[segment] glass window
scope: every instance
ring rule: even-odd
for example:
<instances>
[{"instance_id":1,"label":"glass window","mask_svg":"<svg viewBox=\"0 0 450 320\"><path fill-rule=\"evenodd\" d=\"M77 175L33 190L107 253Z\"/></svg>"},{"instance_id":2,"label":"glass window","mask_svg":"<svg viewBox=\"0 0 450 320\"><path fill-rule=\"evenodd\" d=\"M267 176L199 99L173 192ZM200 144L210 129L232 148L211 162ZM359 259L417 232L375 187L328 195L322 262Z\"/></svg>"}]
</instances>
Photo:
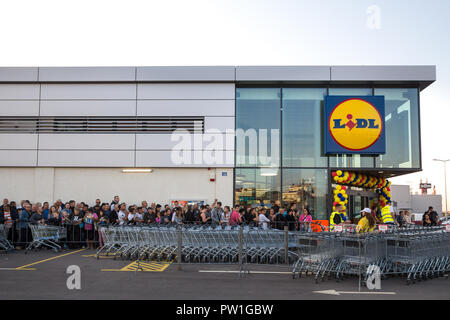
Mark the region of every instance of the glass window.
<instances>
[{"instance_id":1,"label":"glass window","mask_svg":"<svg viewBox=\"0 0 450 320\"><path fill-rule=\"evenodd\" d=\"M280 158L280 127L281 89L263 88L238 88L236 92L236 166L254 167L263 166L279 167Z\"/></svg>"},{"instance_id":2,"label":"glass window","mask_svg":"<svg viewBox=\"0 0 450 320\"><path fill-rule=\"evenodd\" d=\"M283 89L282 140L282 165L286 167L327 167L327 157L322 155L322 136L321 115L323 108L324 97L326 94L326 88L290 88Z\"/></svg>"},{"instance_id":3,"label":"glass window","mask_svg":"<svg viewBox=\"0 0 450 320\"><path fill-rule=\"evenodd\" d=\"M282 193L283 202L288 204L294 202L298 203L297 207L301 210L308 207L314 219L322 220L326 220L328 216L326 206L327 192L328 184L327 180L328 174L326 169L282 169L283 179Z\"/></svg>"},{"instance_id":4,"label":"glass window","mask_svg":"<svg viewBox=\"0 0 450 320\"><path fill-rule=\"evenodd\" d=\"M339 168L349 168L347 167L356 168L374 168L374 156L368 155L362 155L354 154L352 155L338 155L329 157L330 161L330 167ZM350 96L372 96L372 88L329 88L329 95Z\"/></svg>"},{"instance_id":5,"label":"glass window","mask_svg":"<svg viewBox=\"0 0 450 320\"><path fill-rule=\"evenodd\" d=\"M260 169L236 169L235 186L235 200L236 204L258 206L262 204L269 207L272 201L280 201L280 170L277 168L262 168Z\"/></svg>"},{"instance_id":6,"label":"glass window","mask_svg":"<svg viewBox=\"0 0 450 320\"><path fill-rule=\"evenodd\" d=\"M389 88L387 89L375 89L375 95L381 95L385 96L385 122L386 144L386 155L379 155L376 159L376 166L379 168L420 168L419 133L419 123L418 90L415 88L405 89Z\"/></svg>"}]
</instances>

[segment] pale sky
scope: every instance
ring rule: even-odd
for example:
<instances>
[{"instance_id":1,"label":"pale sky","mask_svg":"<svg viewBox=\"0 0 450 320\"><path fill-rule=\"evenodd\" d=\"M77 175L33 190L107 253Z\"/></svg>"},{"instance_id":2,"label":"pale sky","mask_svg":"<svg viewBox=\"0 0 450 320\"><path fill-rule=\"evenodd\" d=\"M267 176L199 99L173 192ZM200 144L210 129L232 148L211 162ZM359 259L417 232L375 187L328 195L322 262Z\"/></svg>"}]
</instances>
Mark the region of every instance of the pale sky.
<instances>
[{"instance_id":1,"label":"pale sky","mask_svg":"<svg viewBox=\"0 0 450 320\"><path fill-rule=\"evenodd\" d=\"M450 159L448 121L450 104L445 97L450 85L449 33L450 29L450 1L446 0L313 0L309 1L293 0L165 0L155 1L147 0L105 1L87 0L67 1L41 0L37 1L0 0L0 66L137 66L180 65L414 65L437 65L437 81L421 94L421 113L423 172L394 179L393 183L408 183L417 191L420 178L435 184L438 193L444 193L443 164L432 162L433 158ZM371 17L367 11L373 5L380 10L379 29L369 27L367 22Z\"/></svg>"}]
</instances>

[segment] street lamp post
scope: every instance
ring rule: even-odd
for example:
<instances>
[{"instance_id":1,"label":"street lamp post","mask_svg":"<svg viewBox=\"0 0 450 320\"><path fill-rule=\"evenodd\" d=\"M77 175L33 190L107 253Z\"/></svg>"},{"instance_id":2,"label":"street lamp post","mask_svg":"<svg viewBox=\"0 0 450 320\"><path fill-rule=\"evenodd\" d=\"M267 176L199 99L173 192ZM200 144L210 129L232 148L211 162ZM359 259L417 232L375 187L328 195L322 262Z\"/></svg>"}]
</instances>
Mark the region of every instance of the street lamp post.
<instances>
[{"instance_id":1,"label":"street lamp post","mask_svg":"<svg viewBox=\"0 0 450 320\"><path fill-rule=\"evenodd\" d=\"M433 159L433 161L437 161L445 163L444 164L444 175L445 193L445 210L445 215L446 217L448 212L447 201L447 189L446 176L447 178L446 171L446 164L450 159L445 160L437 159Z\"/></svg>"}]
</instances>

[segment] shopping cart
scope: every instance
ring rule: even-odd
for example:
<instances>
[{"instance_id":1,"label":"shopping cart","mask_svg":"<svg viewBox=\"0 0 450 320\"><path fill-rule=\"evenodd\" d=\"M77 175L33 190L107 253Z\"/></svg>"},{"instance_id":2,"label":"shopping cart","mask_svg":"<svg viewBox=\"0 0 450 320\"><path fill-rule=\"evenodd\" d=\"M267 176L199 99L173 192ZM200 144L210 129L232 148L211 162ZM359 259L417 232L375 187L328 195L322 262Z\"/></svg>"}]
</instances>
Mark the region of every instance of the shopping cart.
<instances>
[{"instance_id":1,"label":"shopping cart","mask_svg":"<svg viewBox=\"0 0 450 320\"><path fill-rule=\"evenodd\" d=\"M450 271L450 234L440 227L430 228L418 228L412 228L404 230L399 230L388 237L387 242L388 259L391 263L391 267L387 274L392 275L398 275L406 277L407 285L415 282L433 278L441 277Z\"/></svg>"},{"instance_id":2,"label":"shopping cart","mask_svg":"<svg viewBox=\"0 0 450 320\"><path fill-rule=\"evenodd\" d=\"M6 253L9 251L14 250L14 248L13 246L7 238L8 237L8 233L7 235L9 229L4 227L6 226L4 224L0 224L0 249L5 251Z\"/></svg>"},{"instance_id":3,"label":"shopping cart","mask_svg":"<svg viewBox=\"0 0 450 320\"><path fill-rule=\"evenodd\" d=\"M104 255L113 255L115 259L125 259L130 260L138 258L142 260L171 261L177 258L180 249L182 262L189 263L238 263L240 253L244 263L272 264L284 262L287 256L288 261L293 263L298 256L291 250L285 253L285 235L283 231L244 226L242 233L242 249L239 253L239 228L228 226L224 227L208 225L181 226L173 225L150 225L146 226L113 226L100 228L104 241L104 246L97 251L97 257ZM295 240L289 232L288 247L295 247ZM181 240L181 246L178 245Z\"/></svg>"},{"instance_id":4,"label":"shopping cart","mask_svg":"<svg viewBox=\"0 0 450 320\"><path fill-rule=\"evenodd\" d=\"M341 241L337 241L337 237L336 233L324 232L322 233L300 233L296 235L297 241L296 250L297 248L298 259L294 264L292 273L294 280L298 274L299 279L304 272L306 276L310 272L314 277L316 283L320 280L324 280L326 276L330 277L335 271L342 251Z\"/></svg>"},{"instance_id":5,"label":"shopping cart","mask_svg":"<svg viewBox=\"0 0 450 320\"><path fill-rule=\"evenodd\" d=\"M57 252L62 249L58 243L61 239L65 239L67 236L67 232L64 227L52 226L45 225L39 224L29 224L32 235L32 241L26 248L25 253L33 249L37 249L42 247L46 247L53 250Z\"/></svg>"},{"instance_id":6,"label":"shopping cart","mask_svg":"<svg viewBox=\"0 0 450 320\"><path fill-rule=\"evenodd\" d=\"M336 269L336 277L337 281L343 280L347 276L360 276L362 281L365 282L369 276L373 266L377 266L382 270L386 268L386 242L383 235L375 234L344 234L346 233L340 235L340 240L342 243L342 255Z\"/></svg>"}]
</instances>

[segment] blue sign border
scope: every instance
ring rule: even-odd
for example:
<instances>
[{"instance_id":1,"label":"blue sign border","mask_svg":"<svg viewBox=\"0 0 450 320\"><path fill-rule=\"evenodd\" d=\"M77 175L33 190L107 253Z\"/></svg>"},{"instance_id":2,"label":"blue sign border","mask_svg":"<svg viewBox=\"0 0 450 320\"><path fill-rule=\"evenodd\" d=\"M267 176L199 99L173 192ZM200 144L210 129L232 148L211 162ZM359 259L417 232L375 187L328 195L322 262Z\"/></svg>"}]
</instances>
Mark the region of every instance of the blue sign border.
<instances>
[{"instance_id":1,"label":"blue sign border","mask_svg":"<svg viewBox=\"0 0 450 320\"><path fill-rule=\"evenodd\" d=\"M324 155L349 154L367 154L371 155L384 154L386 153L385 118L385 96L335 96L327 95L324 100ZM337 105L346 100L356 98L361 99L370 103L377 109L381 116L382 120L382 131L378 140L371 146L366 149L358 151L355 151L344 148L335 142L330 133L328 126L331 113Z\"/></svg>"}]
</instances>

